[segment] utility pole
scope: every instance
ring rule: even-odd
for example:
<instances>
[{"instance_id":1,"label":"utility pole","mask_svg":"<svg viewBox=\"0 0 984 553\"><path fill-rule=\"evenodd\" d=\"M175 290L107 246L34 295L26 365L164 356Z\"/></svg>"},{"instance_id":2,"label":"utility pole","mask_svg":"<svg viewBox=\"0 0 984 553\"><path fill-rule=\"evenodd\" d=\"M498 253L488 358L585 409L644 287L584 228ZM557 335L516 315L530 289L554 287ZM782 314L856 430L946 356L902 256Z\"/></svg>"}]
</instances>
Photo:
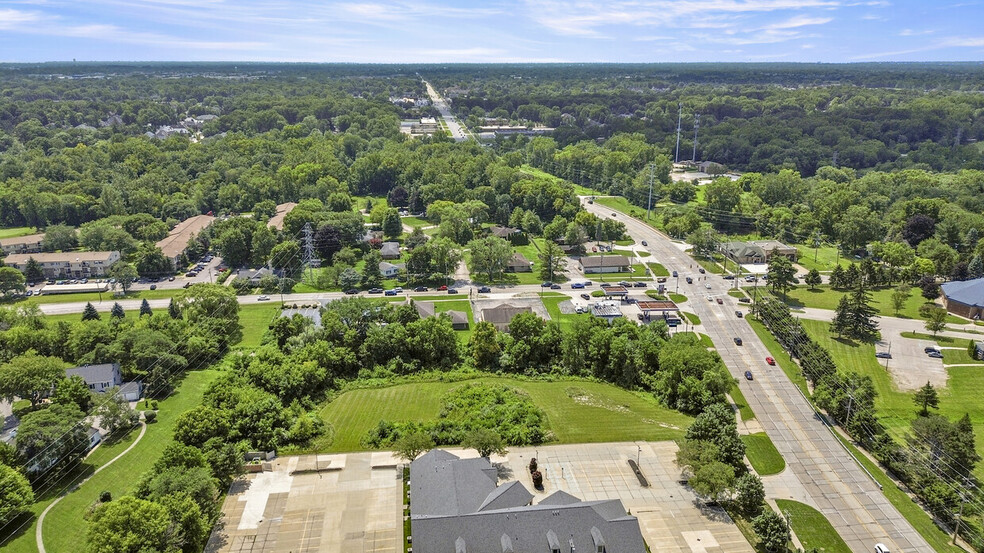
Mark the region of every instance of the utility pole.
<instances>
[{"instance_id":1,"label":"utility pole","mask_svg":"<svg viewBox=\"0 0 984 553\"><path fill-rule=\"evenodd\" d=\"M968 496L967 490L971 488L972 485L969 478L965 478L964 482L964 486L961 490L960 494L961 502L959 511L957 516L952 539L952 544L956 546L956 541L958 536L960 525L962 521L962 514L964 506L967 502Z\"/></svg>"},{"instance_id":2,"label":"utility pole","mask_svg":"<svg viewBox=\"0 0 984 553\"><path fill-rule=\"evenodd\" d=\"M679 163L679 154L681 134L682 126L681 128L682 120L682 103L678 103L678 120L677 135L676 144L675 163Z\"/></svg>"},{"instance_id":3,"label":"utility pole","mask_svg":"<svg viewBox=\"0 0 984 553\"><path fill-rule=\"evenodd\" d=\"M654 179L654 174L655 164L651 163L650 165L649 186L649 190L646 219L647 221L650 219L650 215L652 204L652 194Z\"/></svg>"},{"instance_id":4,"label":"utility pole","mask_svg":"<svg viewBox=\"0 0 984 553\"><path fill-rule=\"evenodd\" d=\"M303 255L303 260L304 266L308 268L309 272L309 277L313 280L313 266L312 261L314 257L313 230L310 222L306 222L303 228L303 238L304 242Z\"/></svg>"},{"instance_id":5,"label":"utility pole","mask_svg":"<svg viewBox=\"0 0 984 553\"><path fill-rule=\"evenodd\" d=\"M700 115L699 113L695 114L694 131L693 155L692 160L694 162L696 162L696 155L698 140L698 133L699 127Z\"/></svg>"}]
</instances>

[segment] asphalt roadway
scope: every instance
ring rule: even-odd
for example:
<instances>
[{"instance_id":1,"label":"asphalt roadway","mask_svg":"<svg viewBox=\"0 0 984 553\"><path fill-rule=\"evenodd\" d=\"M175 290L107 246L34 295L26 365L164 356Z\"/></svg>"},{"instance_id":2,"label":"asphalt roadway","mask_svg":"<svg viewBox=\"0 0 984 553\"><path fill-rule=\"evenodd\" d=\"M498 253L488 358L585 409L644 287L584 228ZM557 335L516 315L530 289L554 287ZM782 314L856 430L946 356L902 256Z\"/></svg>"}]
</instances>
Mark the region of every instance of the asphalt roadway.
<instances>
[{"instance_id":1,"label":"asphalt roadway","mask_svg":"<svg viewBox=\"0 0 984 553\"><path fill-rule=\"evenodd\" d=\"M853 551L859 553L872 551L876 543L885 543L891 551L911 553L933 551L930 546L884 496L878 486L858 464L826 426L800 391L778 367L771 367L764 361L769 352L744 319L736 317L735 311L746 307L725 293L731 282L718 275L700 275L695 262L667 237L644 223L604 206L584 202L585 208L601 217L615 217L626 225L627 231L637 242L646 241L655 261L662 263L670 271L678 271L681 280L688 276L694 277L694 284L679 283L679 292L689 297L686 308L700 317L703 328L711 338L764 429L786 461L788 472L797 479L807 497L793 499L805 500L823 513ZM724 304L705 301L706 294L724 298ZM752 371L754 380L745 380L744 371ZM733 337L742 337L743 346L734 345ZM676 288L676 279L670 277L668 289ZM703 283L710 283L712 288L706 289Z\"/></svg>"},{"instance_id":2,"label":"asphalt roadway","mask_svg":"<svg viewBox=\"0 0 984 553\"><path fill-rule=\"evenodd\" d=\"M456 142L462 142L468 140L468 136L465 132L463 127L457 121L450 109L446 101L432 86L429 82L423 81L426 87L429 96L447 126L451 136Z\"/></svg>"}]
</instances>

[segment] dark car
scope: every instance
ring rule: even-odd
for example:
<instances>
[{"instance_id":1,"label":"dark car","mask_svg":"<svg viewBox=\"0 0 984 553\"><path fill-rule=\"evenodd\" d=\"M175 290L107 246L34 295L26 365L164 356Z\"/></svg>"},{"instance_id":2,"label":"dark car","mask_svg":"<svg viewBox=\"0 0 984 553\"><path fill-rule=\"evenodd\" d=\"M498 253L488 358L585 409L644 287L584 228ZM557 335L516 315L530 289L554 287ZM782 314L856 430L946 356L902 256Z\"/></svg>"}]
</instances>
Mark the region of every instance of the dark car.
<instances>
[{"instance_id":1,"label":"dark car","mask_svg":"<svg viewBox=\"0 0 984 553\"><path fill-rule=\"evenodd\" d=\"M556 284L556 283L550 286L551 289L557 290L562 289L562 286L560 284Z\"/></svg>"},{"instance_id":2,"label":"dark car","mask_svg":"<svg viewBox=\"0 0 984 553\"><path fill-rule=\"evenodd\" d=\"M193 284L189 282L185 282L187 283L184 283L183 288L187 289L188 288Z\"/></svg>"},{"instance_id":3,"label":"dark car","mask_svg":"<svg viewBox=\"0 0 984 553\"><path fill-rule=\"evenodd\" d=\"M552 286L553 284L552 282L548 281L544 281L541 285L541 287L548 288Z\"/></svg>"},{"instance_id":4,"label":"dark car","mask_svg":"<svg viewBox=\"0 0 984 553\"><path fill-rule=\"evenodd\" d=\"M571 286L572 289L582 289L585 287L583 283L572 283Z\"/></svg>"},{"instance_id":5,"label":"dark car","mask_svg":"<svg viewBox=\"0 0 984 553\"><path fill-rule=\"evenodd\" d=\"M735 279L734 275L729 275L731 274L723 276L723 279L728 280L733 280Z\"/></svg>"},{"instance_id":6,"label":"dark car","mask_svg":"<svg viewBox=\"0 0 984 553\"><path fill-rule=\"evenodd\" d=\"M674 277L678 277L678 272L674 270L673 272L672 270L672 276Z\"/></svg>"},{"instance_id":7,"label":"dark car","mask_svg":"<svg viewBox=\"0 0 984 553\"><path fill-rule=\"evenodd\" d=\"M705 269L703 267L699 267L698 269L699 273L704 274L706 273Z\"/></svg>"},{"instance_id":8,"label":"dark car","mask_svg":"<svg viewBox=\"0 0 984 553\"><path fill-rule=\"evenodd\" d=\"M876 358L891 359L892 357L890 353L886 352L877 352L875 355Z\"/></svg>"},{"instance_id":9,"label":"dark car","mask_svg":"<svg viewBox=\"0 0 984 553\"><path fill-rule=\"evenodd\" d=\"M941 359L943 358L943 354L939 351L933 350L928 353L928 357Z\"/></svg>"},{"instance_id":10,"label":"dark car","mask_svg":"<svg viewBox=\"0 0 984 553\"><path fill-rule=\"evenodd\" d=\"M396 296L397 294L396 290L386 290L384 294L384 295L389 296Z\"/></svg>"},{"instance_id":11,"label":"dark car","mask_svg":"<svg viewBox=\"0 0 984 553\"><path fill-rule=\"evenodd\" d=\"M592 299L590 295L586 293L583 293L579 296L583 299L588 300Z\"/></svg>"},{"instance_id":12,"label":"dark car","mask_svg":"<svg viewBox=\"0 0 984 553\"><path fill-rule=\"evenodd\" d=\"M752 299L743 297L744 298L739 298L738 301L740 303L751 303L751 300Z\"/></svg>"},{"instance_id":13,"label":"dark car","mask_svg":"<svg viewBox=\"0 0 984 553\"><path fill-rule=\"evenodd\" d=\"M737 318L743 318L743 312L739 310L736 310L735 313Z\"/></svg>"},{"instance_id":14,"label":"dark car","mask_svg":"<svg viewBox=\"0 0 984 553\"><path fill-rule=\"evenodd\" d=\"M481 286L483 287L478 288L478 292L481 293L491 293L491 288L486 286Z\"/></svg>"},{"instance_id":15,"label":"dark car","mask_svg":"<svg viewBox=\"0 0 984 553\"><path fill-rule=\"evenodd\" d=\"M359 290L354 288L346 290L345 291L344 293L350 295L358 294L359 292Z\"/></svg>"},{"instance_id":16,"label":"dark car","mask_svg":"<svg viewBox=\"0 0 984 553\"><path fill-rule=\"evenodd\" d=\"M935 346L929 346L924 348L924 353L928 353L926 354L936 351L938 351L938 348Z\"/></svg>"},{"instance_id":17,"label":"dark car","mask_svg":"<svg viewBox=\"0 0 984 553\"><path fill-rule=\"evenodd\" d=\"M447 291L448 294L457 294L458 292L458 290L454 288L448 288Z\"/></svg>"},{"instance_id":18,"label":"dark car","mask_svg":"<svg viewBox=\"0 0 984 553\"><path fill-rule=\"evenodd\" d=\"M752 371L745 371L744 375L746 379L750 381L753 380L753 376L751 372Z\"/></svg>"},{"instance_id":19,"label":"dark car","mask_svg":"<svg viewBox=\"0 0 984 553\"><path fill-rule=\"evenodd\" d=\"M185 274L186 277L193 277L197 276L198 273L194 271L190 271Z\"/></svg>"},{"instance_id":20,"label":"dark car","mask_svg":"<svg viewBox=\"0 0 984 553\"><path fill-rule=\"evenodd\" d=\"M686 277L686 281L688 284L692 284L693 282L693 280L690 276Z\"/></svg>"},{"instance_id":21,"label":"dark car","mask_svg":"<svg viewBox=\"0 0 984 553\"><path fill-rule=\"evenodd\" d=\"M646 288L647 286L648 285L644 282L640 282L642 281L638 282L635 282L633 286L637 288Z\"/></svg>"},{"instance_id":22,"label":"dark car","mask_svg":"<svg viewBox=\"0 0 984 553\"><path fill-rule=\"evenodd\" d=\"M641 245L645 247L645 246L649 246L648 245L647 241L643 240L642 242L641 240Z\"/></svg>"},{"instance_id":23,"label":"dark car","mask_svg":"<svg viewBox=\"0 0 984 553\"><path fill-rule=\"evenodd\" d=\"M157 289L157 285L156 284L152 284L150 287L150 290L155 290Z\"/></svg>"},{"instance_id":24,"label":"dark car","mask_svg":"<svg viewBox=\"0 0 984 553\"><path fill-rule=\"evenodd\" d=\"M743 343L741 338L739 337L734 337L733 340L736 345L741 346L742 344Z\"/></svg>"},{"instance_id":25,"label":"dark car","mask_svg":"<svg viewBox=\"0 0 984 553\"><path fill-rule=\"evenodd\" d=\"M378 287L376 288L372 288L368 290L369 295L370 294L379 294L383 293L383 289Z\"/></svg>"},{"instance_id":26,"label":"dark car","mask_svg":"<svg viewBox=\"0 0 984 553\"><path fill-rule=\"evenodd\" d=\"M427 292L428 290L428 288L424 286L418 286L413 289L414 292Z\"/></svg>"}]
</instances>

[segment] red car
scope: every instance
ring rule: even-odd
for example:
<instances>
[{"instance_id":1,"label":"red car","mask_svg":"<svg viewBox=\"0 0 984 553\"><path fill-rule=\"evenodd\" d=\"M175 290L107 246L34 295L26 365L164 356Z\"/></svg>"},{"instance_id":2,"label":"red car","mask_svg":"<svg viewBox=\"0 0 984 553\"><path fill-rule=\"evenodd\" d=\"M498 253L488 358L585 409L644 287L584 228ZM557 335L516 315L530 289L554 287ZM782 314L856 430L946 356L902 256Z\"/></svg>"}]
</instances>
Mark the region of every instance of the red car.
<instances>
[{"instance_id":1,"label":"red car","mask_svg":"<svg viewBox=\"0 0 984 553\"><path fill-rule=\"evenodd\" d=\"M449 288L445 285L442 285L437 288L438 291L445 291Z\"/></svg>"},{"instance_id":2,"label":"red car","mask_svg":"<svg viewBox=\"0 0 984 553\"><path fill-rule=\"evenodd\" d=\"M771 357L766 357L765 359L768 365L775 366L776 364L775 360Z\"/></svg>"},{"instance_id":3,"label":"red car","mask_svg":"<svg viewBox=\"0 0 984 553\"><path fill-rule=\"evenodd\" d=\"M716 298L716 302L719 304L723 304L723 299L719 297L720 298Z\"/></svg>"}]
</instances>

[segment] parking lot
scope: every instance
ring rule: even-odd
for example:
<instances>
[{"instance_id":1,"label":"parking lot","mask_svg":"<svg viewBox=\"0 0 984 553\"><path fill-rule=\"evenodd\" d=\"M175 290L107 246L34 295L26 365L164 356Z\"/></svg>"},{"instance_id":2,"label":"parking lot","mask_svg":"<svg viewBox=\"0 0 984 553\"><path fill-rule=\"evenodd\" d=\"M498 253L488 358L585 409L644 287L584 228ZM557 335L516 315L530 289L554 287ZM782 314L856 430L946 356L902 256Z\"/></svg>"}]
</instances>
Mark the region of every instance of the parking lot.
<instances>
[{"instance_id":1,"label":"parking lot","mask_svg":"<svg viewBox=\"0 0 984 553\"><path fill-rule=\"evenodd\" d=\"M290 457L275 460L271 471L249 476L244 482L235 484L223 507L223 517L205 550L209 553L271 552L294 553L315 551L397 553L403 541L401 483L395 460L387 452L363 452L346 454ZM672 442L642 442L634 443L582 444L511 448L506 457L493 456L492 461L500 466L500 483L519 479L534 495L534 503L560 489L585 500L620 499L627 510L639 519L641 531L651 550L666 553L752 553L750 546L722 509L701 507L691 491L679 483L680 473L674 462L677 445ZM530 458L536 456L544 478L542 491L533 488L528 468ZM651 487L643 488L627 463L636 458ZM448 449L463 457L475 457L474 450Z\"/></svg>"}]
</instances>

